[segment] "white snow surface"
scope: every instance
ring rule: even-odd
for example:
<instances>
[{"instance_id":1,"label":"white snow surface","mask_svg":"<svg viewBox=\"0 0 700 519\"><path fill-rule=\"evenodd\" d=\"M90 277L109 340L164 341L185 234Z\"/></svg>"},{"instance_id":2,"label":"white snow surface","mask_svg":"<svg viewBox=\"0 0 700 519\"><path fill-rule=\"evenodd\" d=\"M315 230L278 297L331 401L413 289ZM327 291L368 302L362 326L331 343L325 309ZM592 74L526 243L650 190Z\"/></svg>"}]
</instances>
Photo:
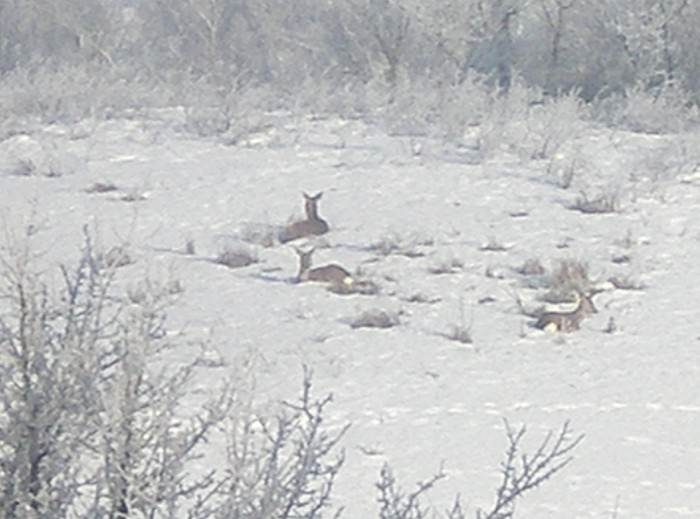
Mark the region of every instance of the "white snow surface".
<instances>
[{"instance_id":1,"label":"white snow surface","mask_svg":"<svg viewBox=\"0 0 700 519\"><path fill-rule=\"evenodd\" d=\"M585 437L565 470L519 502L517 516L524 518L700 518L700 177L693 171L680 174L673 163L679 138L700 144L698 136L643 135L590 127L574 140L580 167L570 189L561 189L547 168L556 161L534 160L506 147L482 160L475 149L458 148L427 138L392 136L360 121L283 119L234 145L184 134L160 117L48 127L32 136L16 136L0 144L0 186L4 232L32 224L48 267L77 259L86 223L102 249L123 245L135 262L118 270L125 289L145 278L178 280L184 289L168 312L168 327L179 345L170 353L173 364L199 354L199 342L218 353L227 365L218 371L248 369L261 405L297 397L304 364L312 368L316 396L334 395L326 420L331 429L352 423L342 442L347 458L334 491L334 505L345 507L343 518L364 519L378 516L375 485L381 465L389 461L405 490L435 473L443 462L447 474L425 501L445 511L458 493L469 514L492 503L506 442L503 420L528 426L527 445L533 446L568 420ZM588 262L592 279L607 289L594 299L598 310L573 334L553 334L534 329L516 305L516 296L533 306L544 290L517 270L532 257L549 266L561 258ZM302 212L302 192L325 192L318 208L332 230L316 241L315 264L338 263L380 285L379 295L337 295L314 283L295 284L297 258L290 244L267 247L245 241L253 229L274 230ZM621 210L611 214L584 214L569 208L582 189L591 194L616 190ZM398 312L401 324L389 329L351 328L352 319L369 308ZM247 246L261 261L232 270L210 261L223 246ZM605 280L614 275L636 279L642 290L616 290ZM472 344L447 339L451 325L469 325ZM193 395L207 394L216 375L205 371L191 390ZM412 254L381 254L376 244L396 244ZM118 189L103 193L88 192L95 183L111 183ZM195 245L195 255L183 254L188 239ZM505 251L484 250L486 244L501 244ZM452 271L436 275L434 268L453 265ZM604 331L613 318L615 332ZM628 262L612 262L625 254Z\"/></svg>"}]
</instances>

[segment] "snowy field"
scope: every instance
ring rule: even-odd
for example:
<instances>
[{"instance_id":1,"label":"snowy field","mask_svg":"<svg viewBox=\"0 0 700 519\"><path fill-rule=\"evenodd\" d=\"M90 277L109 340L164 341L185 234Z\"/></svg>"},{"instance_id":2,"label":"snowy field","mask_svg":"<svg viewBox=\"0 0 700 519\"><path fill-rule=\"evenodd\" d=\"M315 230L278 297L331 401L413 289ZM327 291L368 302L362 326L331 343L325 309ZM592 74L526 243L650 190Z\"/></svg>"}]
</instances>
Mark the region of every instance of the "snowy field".
<instances>
[{"instance_id":1,"label":"snowy field","mask_svg":"<svg viewBox=\"0 0 700 519\"><path fill-rule=\"evenodd\" d=\"M699 135L650 136L588 127L578 131L550 158L532 158L531 149L506 140L483 153L484 136L476 129L461 148L427 138L393 136L358 121L276 119L234 145L186 135L171 116L47 128L31 136L16 136L0 143L3 232L32 224L47 266L76 261L86 223L103 251L122 246L133 262L119 269L118 282L127 290L142 278L179 282L183 289L168 312L168 328L179 346L171 354L173 364L199 354L199 343L226 365L203 372L191 394L205 395L213 377L246 368L260 406L297 396L304 364L313 369L316 395L334 394L327 419L333 428L352 423L342 442L347 458L334 491L334 505L345 507L343 518L364 519L378 516L375 485L381 465L388 460L405 489L435 473L443 462L446 475L425 502L445 511L458 493L469 514L492 503L506 440L503 420L528 426L528 440L534 445L566 421L585 436L567 469L519 502L517 516L530 519L592 518L645 519L700 518L700 261L700 180L693 154L700 143ZM536 307L545 290L539 277L520 273L527 260L537 260L549 270L559 259L586 262L592 281L603 290L594 300L599 312L585 319L579 332L564 334L537 331L518 306ZM267 234L302 214L302 193L324 192L319 209L332 231L315 240L315 264L338 263L380 286L377 295L337 295L317 283L296 284L297 256L290 244L267 244L256 233ZM353 328L350 324L364 311L380 309L398 316L400 324L387 329ZM233 270L211 261L223 250L243 247L259 258L259 262ZM612 196L619 206L613 213L589 214L571 209L584 192L586 197ZM468 327L471 344L448 338L454 326ZM611 278L627 280L633 289L616 288Z\"/></svg>"}]
</instances>

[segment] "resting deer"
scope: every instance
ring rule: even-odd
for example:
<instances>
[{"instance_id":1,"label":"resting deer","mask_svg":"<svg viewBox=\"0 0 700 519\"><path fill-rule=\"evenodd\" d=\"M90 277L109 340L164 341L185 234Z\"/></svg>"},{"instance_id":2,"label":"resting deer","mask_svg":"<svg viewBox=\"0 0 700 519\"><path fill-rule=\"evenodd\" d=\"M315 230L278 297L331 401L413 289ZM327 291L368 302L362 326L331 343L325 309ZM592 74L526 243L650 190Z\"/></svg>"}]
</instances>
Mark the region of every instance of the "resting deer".
<instances>
[{"instance_id":1,"label":"resting deer","mask_svg":"<svg viewBox=\"0 0 700 519\"><path fill-rule=\"evenodd\" d=\"M295 247L295 250L299 257L299 270L297 276L297 282L311 281L324 282L339 286L346 285L351 285L356 282L352 275L344 268L336 264L331 264L315 268L311 268L312 255L315 249L304 251Z\"/></svg>"},{"instance_id":2,"label":"resting deer","mask_svg":"<svg viewBox=\"0 0 700 519\"><path fill-rule=\"evenodd\" d=\"M542 313L534 325L537 328L547 331L553 331L570 332L578 330L584 317L590 314L597 312L591 300L592 296L599 292L587 293L577 289L575 293L577 300L577 304L574 310L567 312L561 312L551 311Z\"/></svg>"},{"instance_id":3,"label":"resting deer","mask_svg":"<svg viewBox=\"0 0 700 519\"><path fill-rule=\"evenodd\" d=\"M292 223L283 229L280 235L280 242L285 243L300 238L312 235L320 235L328 232L329 227L326 221L319 217L318 212L318 202L322 196L323 192L320 192L313 196L309 195L303 192L304 202L304 207L306 215L306 219Z\"/></svg>"}]
</instances>

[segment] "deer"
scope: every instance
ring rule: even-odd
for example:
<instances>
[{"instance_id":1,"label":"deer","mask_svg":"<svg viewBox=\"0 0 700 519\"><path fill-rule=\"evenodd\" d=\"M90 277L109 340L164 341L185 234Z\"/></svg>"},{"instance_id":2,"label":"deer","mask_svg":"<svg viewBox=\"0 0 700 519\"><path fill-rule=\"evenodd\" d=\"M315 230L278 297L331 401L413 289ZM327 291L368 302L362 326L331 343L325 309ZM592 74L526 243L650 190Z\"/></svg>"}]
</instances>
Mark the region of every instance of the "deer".
<instances>
[{"instance_id":1,"label":"deer","mask_svg":"<svg viewBox=\"0 0 700 519\"><path fill-rule=\"evenodd\" d=\"M576 296L576 307L571 311L566 312L552 311L547 311L541 314L533 326L546 331L572 332L578 330L584 317L597 311L591 299L598 291L587 293L577 288L574 292Z\"/></svg>"},{"instance_id":2,"label":"deer","mask_svg":"<svg viewBox=\"0 0 700 519\"><path fill-rule=\"evenodd\" d=\"M354 277L346 269L339 265L335 264L330 264L314 268L312 268L312 255L315 249L305 251L295 247L295 251L299 257L299 270L296 279L298 283L308 281L323 282L338 286L346 286L353 285L355 281Z\"/></svg>"},{"instance_id":3,"label":"deer","mask_svg":"<svg viewBox=\"0 0 700 519\"><path fill-rule=\"evenodd\" d=\"M302 192L304 199L304 208L306 215L306 219L292 223L284 228L280 234L280 242L284 243L308 236L325 234L329 229L327 222L320 217L318 213L318 203L324 193L322 191L313 196L306 193Z\"/></svg>"}]
</instances>

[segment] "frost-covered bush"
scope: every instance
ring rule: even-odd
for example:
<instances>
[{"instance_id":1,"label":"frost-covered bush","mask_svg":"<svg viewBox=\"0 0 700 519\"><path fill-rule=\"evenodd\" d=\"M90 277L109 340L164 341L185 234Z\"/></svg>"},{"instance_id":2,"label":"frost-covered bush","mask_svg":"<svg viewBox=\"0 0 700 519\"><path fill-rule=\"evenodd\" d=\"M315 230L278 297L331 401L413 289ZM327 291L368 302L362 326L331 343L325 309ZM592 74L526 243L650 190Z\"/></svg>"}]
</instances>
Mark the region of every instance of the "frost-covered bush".
<instances>
[{"instance_id":1,"label":"frost-covered bush","mask_svg":"<svg viewBox=\"0 0 700 519\"><path fill-rule=\"evenodd\" d=\"M57 62L50 63L42 62L19 67L0 77L0 112L4 115L0 128L0 139L16 133L29 133L37 128L37 124L58 123L73 123L91 117L100 119L118 116L130 116L137 110L166 106L173 102L173 95L169 85L165 85L128 67L111 67L89 64L73 65Z\"/></svg>"},{"instance_id":2,"label":"frost-covered bush","mask_svg":"<svg viewBox=\"0 0 700 519\"><path fill-rule=\"evenodd\" d=\"M312 519L325 517L331 505L334 484L344 462L344 453L337 447L349 424L334 430L324 423L332 396L318 399L312 395L312 372L305 368L303 386L300 397L295 401L284 402L275 414L261 413L247 400L237 400L234 411L226 421L228 475L219 489L219 502L213 517L224 519L235 517L273 517L283 519L301 518Z\"/></svg>"},{"instance_id":3,"label":"frost-covered bush","mask_svg":"<svg viewBox=\"0 0 700 519\"><path fill-rule=\"evenodd\" d=\"M194 416L182 415L180 407L189 379L193 376L195 365L157 368L165 348L163 318L170 290L152 291L140 298L116 297L112 283L118 270L103 265L94 254L89 238L76 267L61 267L62 285L49 285L50 274L40 275L35 260L40 256L30 244L30 233L21 242L9 244L0 266L3 307L0 328L0 367L3 383L0 388L0 511L4 518L125 517L138 513L147 516L177 506L182 507L214 484L203 476L190 477L188 466L211 428L220 420L227 407L226 397L213 400Z\"/></svg>"},{"instance_id":4,"label":"frost-covered bush","mask_svg":"<svg viewBox=\"0 0 700 519\"><path fill-rule=\"evenodd\" d=\"M331 398L317 399L311 395L311 372L306 370L301 399L285 403L274 412L254 410L249 402L241 406L238 386L210 376L211 397L198 397L197 405L192 405L191 383L202 369L211 369L195 355L189 363L173 362L168 353L173 346L165 330L166 312L172 298L181 292L171 285L146 280L123 296L116 291L117 269L105 265L95 256L89 236L76 267L61 267L58 286L50 283L50 272L40 275L31 230L19 241L5 246L0 261L0 403L0 515L7 519L56 519L75 517L124 519L128 517L231 517L232 510L247 517L318 518L329 506L333 482L344 460L336 445L348 426L329 432L323 419ZM203 469L198 460L216 432L218 441L212 451L216 459L228 461L214 469Z\"/></svg>"},{"instance_id":5,"label":"frost-covered bush","mask_svg":"<svg viewBox=\"0 0 700 519\"><path fill-rule=\"evenodd\" d=\"M688 94L677 88L647 89L636 86L626 91L623 96L617 95L603 100L594 106L598 118L613 126L634 131L654 134L679 132L685 129L693 122L697 122L700 115L690 99Z\"/></svg>"},{"instance_id":6,"label":"frost-covered bush","mask_svg":"<svg viewBox=\"0 0 700 519\"><path fill-rule=\"evenodd\" d=\"M700 54L694 21L700 11L692 2L646 2L642 0L602 0L592 5L578 2L466 1L432 5L409 0L341 1L215 0L200 5L187 0L123 3L104 0L57 0L49 6L35 0L5 3L0 21L0 137L31 129L36 122L68 122L82 118L132 115L142 109L167 105L185 108L187 118L181 128L207 137L222 135L230 143L240 143L256 124L256 113L275 110L369 118L395 133L443 137L459 144L467 129L482 124L482 156L488 156L501 147L512 147L525 156L550 158L561 145L562 135L575 135L574 118L583 116L573 100L597 103L600 120L637 130L655 132L676 130L698 117L690 108L697 103ZM541 99L540 91L563 104Z\"/></svg>"},{"instance_id":7,"label":"frost-covered bush","mask_svg":"<svg viewBox=\"0 0 700 519\"><path fill-rule=\"evenodd\" d=\"M540 159L551 159L568 143L576 139L581 133L584 127L583 123L587 115L587 109L583 102L574 94L563 95L555 97L544 97L534 89L518 85L502 96L495 98L490 111L484 118L481 127L480 151L483 156L488 157L503 149L517 154L525 160Z\"/></svg>"}]
</instances>

